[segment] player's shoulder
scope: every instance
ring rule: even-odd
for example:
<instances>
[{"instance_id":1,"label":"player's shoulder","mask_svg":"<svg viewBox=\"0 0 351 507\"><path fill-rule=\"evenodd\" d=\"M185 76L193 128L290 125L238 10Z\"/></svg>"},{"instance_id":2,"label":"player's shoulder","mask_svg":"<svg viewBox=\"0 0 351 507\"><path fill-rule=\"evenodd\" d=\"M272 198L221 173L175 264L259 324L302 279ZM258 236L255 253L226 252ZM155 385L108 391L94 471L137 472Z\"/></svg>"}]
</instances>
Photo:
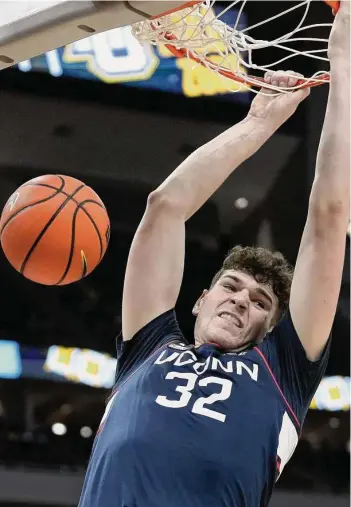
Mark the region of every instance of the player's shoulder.
<instances>
[{"instance_id":1,"label":"player's shoulder","mask_svg":"<svg viewBox=\"0 0 351 507\"><path fill-rule=\"evenodd\" d=\"M172 308L156 316L147 323L139 330L138 330L131 340L136 341L141 337L144 338L148 336L168 337L169 340L172 339L180 341L186 341L180 329L175 310Z\"/></svg>"},{"instance_id":2,"label":"player's shoulder","mask_svg":"<svg viewBox=\"0 0 351 507\"><path fill-rule=\"evenodd\" d=\"M276 324L266 335L263 340L263 343L272 340L279 338L283 338L285 336L292 336L297 338L297 335L290 313L289 309L280 319Z\"/></svg>"},{"instance_id":3,"label":"player's shoulder","mask_svg":"<svg viewBox=\"0 0 351 507\"><path fill-rule=\"evenodd\" d=\"M153 353L153 351L170 343L179 343L186 344L187 342L179 326L175 311L173 308L157 316L136 332L134 336L129 340L124 340L121 332L117 337L117 357L120 357L123 352L127 354L141 352L143 356Z\"/></svg>"}]
</instances>

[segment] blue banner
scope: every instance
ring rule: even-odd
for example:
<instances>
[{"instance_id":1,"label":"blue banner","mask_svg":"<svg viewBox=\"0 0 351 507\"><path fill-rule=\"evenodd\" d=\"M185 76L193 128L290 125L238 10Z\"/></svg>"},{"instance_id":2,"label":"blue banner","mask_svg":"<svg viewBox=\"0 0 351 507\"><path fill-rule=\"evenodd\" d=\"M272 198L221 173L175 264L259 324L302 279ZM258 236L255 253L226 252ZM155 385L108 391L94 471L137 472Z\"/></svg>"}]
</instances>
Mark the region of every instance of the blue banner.
<instances>
[{"instance_id":1,"label":"blue banner","mask_svg":"<svg viewBox=\"0 0 351 507\"><path fill-rule=\"evenodd\" d=\"M19 63L18 68L23 72L34 71L47 72L54 76L69 76L81 79L96 80L111 84L122 83L127 86L152 89L185 95L189 97L210 96L221 96L227 99L247 102L249 98L249 93L240 91L238 93L228 92L228 88L235 88L235 83L226 79L186 58L175 58L167 48L161 46L157 48L148 44L140 44L132 35L130 26L126 26L95 35L70 44L63 48L56 49L38 57ZM222 18L229 24L234 24L237 11L231 10ZM211 52L211 60L217 62L221 58L215 51L222 43L218 41ZM245 28L246 21L243 15L238 29ZM230 55L231 65L236 64L236 55Z\"/></svg>"},{"instance_id":2,"label":"blue banner","mask_svg":"<svg viewBox=\"0 0 351 507\"><path fill-rule=\"evenodd\" d=\"M22 372L22 365L20 348L19 344L13 341L4 340L0 340L0 378L11 379L15 379L20 377Z\"/></svg>"}]
</instances>

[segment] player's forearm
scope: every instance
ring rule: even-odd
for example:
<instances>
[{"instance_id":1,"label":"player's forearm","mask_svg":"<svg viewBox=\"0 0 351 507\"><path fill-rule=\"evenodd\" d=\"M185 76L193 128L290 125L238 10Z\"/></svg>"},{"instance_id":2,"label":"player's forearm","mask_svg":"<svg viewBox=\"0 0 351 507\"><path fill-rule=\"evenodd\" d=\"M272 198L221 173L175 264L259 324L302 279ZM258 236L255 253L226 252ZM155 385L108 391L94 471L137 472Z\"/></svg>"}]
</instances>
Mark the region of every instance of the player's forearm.
<instances>
[{"instance_id":1,"label":"player's forearm","mask_svg":"<svg viewBox=\"0 0 351 507\"><path fill-rule=\"evenodd\" d=\"M344 215L346 220L349 215L350 189L350 63L345 59L339 58L331 61L331 81L327 109L317 157L315 180L313 185L310 202L311 208L324 212L335 211Z\"/></svg>"},{"instance_id":2,"label":"player's forearm","mask_svg":"<svg viewBox=\"0 0 351 507\"><path fill-rule=\"evenodd\" d=\"M170 202L174 204L185 220L191 217L211 196L240 164L250 157L266 142L276 129L274 123L268 120L260 120L248 117L198 149L192 154L161 184L157 191Z\"/></svg>"}]
</instances>

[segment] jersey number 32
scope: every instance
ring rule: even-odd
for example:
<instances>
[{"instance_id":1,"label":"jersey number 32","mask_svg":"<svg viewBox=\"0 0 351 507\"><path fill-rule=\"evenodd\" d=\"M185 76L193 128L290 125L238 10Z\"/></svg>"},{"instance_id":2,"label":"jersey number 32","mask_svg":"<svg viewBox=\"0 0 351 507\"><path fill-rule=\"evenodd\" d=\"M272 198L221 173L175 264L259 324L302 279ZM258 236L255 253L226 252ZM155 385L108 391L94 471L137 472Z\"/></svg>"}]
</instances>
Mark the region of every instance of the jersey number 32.
<instances>
[{"instance_id":1,"label":"jersey number 32","mask_svg":"<svg viewBox=\"0 0 351 507\"><path fill-rule=\"evenodd\" d=\"M180 393L180 398L173 400L161 395L156 398L156 403L162 406L170 408L182 408L187 406L193 396L193 391L197 382L199 387L205 387L211 384L216 384L221 386L220 392L213 393L208 396L198 398L194 403L191 412L217 420L224 423L226 419L226 415L220 412L208 407L218 401L224 401L230 397L232 389L232 383L230 380L212 376L199 379L196 373L183 373L172 371L167 374L165 378L167 380L180 379L187 381L185 385L178 385L175 389L176 392Z\"/></svg>"}]
</instances>

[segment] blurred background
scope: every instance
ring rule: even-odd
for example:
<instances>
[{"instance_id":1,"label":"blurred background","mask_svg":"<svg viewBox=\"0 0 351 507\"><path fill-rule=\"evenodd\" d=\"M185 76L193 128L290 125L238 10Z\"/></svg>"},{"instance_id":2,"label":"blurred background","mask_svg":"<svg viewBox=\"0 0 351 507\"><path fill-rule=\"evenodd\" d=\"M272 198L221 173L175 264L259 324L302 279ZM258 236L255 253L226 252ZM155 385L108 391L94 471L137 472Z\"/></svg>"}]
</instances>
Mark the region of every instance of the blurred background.
<instances>
[{"instance_id":1,"label":"blurred background","mask_svg":"<svg viewBox=\"0 0 351 507\"><path fill-rule=\"evenodd\" d=\"M188 61L174 59L166 50L140 45L132 37L128 26L53 51L0 73L0 170L0 206L4 205L11 193L25 181L42 174L53 173L72 175L93 187L105 203L111 219L111 240L105 259L92 275L80 282L66 287L43 287L30 282L13 270L0 251L0 269L2 285L0 321L0 506L73 506L77 504L90 451L113 381L115 365L115 338L121 327L121 301L123 277L130 243L144 210L148 194L181 162L197 148L246 116L253 95L249 93L226 94L224 84L205 69L195 68ZM194 324L191 308L203 289L207 287L229 248L236 244L259 245L279 250L294 264L305 219L328 88L316 88L293 117L255 156L248 160L188 223L185 274L177 311L184 335L191 336ZM350 310L349 237L341 293L334 325L331 356L326 374L311 405L298 448L279 481L271 505L328 506L349 506ZM241 27L261 21L285 2L254 2L248 2ZM315 22L331 22L330 9L322 2L312 2L311 19ZM284 67L311 74L322 66L301 58ZM295 18L280 20L279 29L284 34ZM261 38L273 39L272 30L263 27ZM270 48L268 56L273 60L275 50ZM258 61L264 64L265 55L258 55Z\"/></svg>"}]
</instances>

